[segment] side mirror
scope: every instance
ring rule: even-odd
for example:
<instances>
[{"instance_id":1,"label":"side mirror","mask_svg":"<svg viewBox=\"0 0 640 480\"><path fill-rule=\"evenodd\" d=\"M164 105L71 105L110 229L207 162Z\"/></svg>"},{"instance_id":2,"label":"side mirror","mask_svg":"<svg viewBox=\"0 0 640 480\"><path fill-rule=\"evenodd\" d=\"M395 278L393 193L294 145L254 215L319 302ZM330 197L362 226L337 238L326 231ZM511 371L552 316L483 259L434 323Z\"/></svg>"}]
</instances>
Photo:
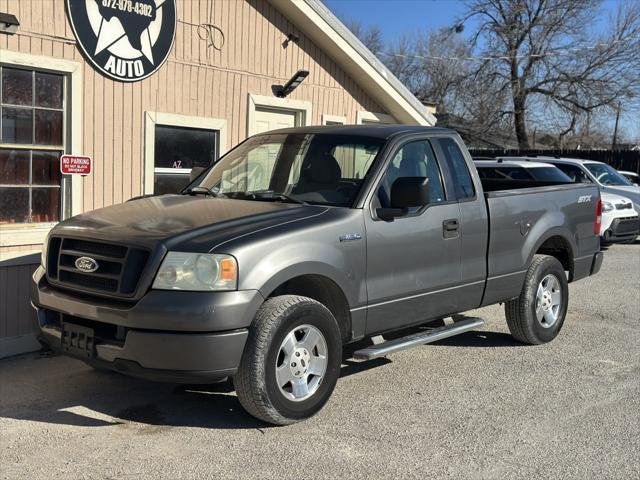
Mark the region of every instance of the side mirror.
<instances>
[{"instance_id":1,"label":"side mirror","mask_svg":"<svg viewBox=\"0 0 640 480\"><path fill-rule=\"evenodd\" d=\"M192 182L206 169L203 167L199 167L197 166L192 168L190 172L190 182Z\"/></svg>"},{"instance_id":2,"label":"side mirror","mask_svg":"<svg viewBox=\"0 0 640 480\"><path fill-rule=\"evenodd\" d=\"M409 208L426 206L429 201L428 177L399 177L393 182L391 190L390 208L380 208L376 209L376 213L379 218L386 221L390 221L396 218L407 215Z\"/></svg>"}]
</instances>

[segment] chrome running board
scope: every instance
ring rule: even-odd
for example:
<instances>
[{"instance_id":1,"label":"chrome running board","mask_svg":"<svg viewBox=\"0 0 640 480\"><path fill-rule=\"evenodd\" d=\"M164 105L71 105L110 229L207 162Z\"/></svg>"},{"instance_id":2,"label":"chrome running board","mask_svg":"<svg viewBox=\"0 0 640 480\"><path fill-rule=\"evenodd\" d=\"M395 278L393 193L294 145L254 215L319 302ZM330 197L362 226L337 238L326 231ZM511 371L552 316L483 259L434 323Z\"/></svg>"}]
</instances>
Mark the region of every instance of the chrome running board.
<instances>
[{"instance_id":1,"label":"chrome running board","mask_svg":"<svg viewBox=\"0 0 640 480\"><path fill-rule=\"evenodd\" d=\"M425 330L403 337L377 344L355 351L353 356L357 359L366 360L374 359L417 346L434 342L466 332L484 326L484 320L477 318L467 318L442 327Z\"/></svg>"}]
</instances>

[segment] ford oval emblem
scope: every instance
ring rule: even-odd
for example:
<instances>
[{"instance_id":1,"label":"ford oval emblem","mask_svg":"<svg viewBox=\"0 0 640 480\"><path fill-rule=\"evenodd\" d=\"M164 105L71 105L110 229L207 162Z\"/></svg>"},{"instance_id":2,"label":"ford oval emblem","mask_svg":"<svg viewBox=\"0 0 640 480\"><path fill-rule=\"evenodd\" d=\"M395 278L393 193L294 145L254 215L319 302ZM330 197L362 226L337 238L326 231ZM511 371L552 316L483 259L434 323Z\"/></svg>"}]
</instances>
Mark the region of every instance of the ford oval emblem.
<instances>
[{"instance_id":1,"label":"ford oval emblem","mask_svg":"<svg viewBox=\"0 0 640 480\"><path fill-rule=\"evenodd\" d=\"M99 267L98 262L92 258L84 256L76 259L75 264L76 268L81 271L87 273L95 272Z\"/></svg>"}]
</instances>

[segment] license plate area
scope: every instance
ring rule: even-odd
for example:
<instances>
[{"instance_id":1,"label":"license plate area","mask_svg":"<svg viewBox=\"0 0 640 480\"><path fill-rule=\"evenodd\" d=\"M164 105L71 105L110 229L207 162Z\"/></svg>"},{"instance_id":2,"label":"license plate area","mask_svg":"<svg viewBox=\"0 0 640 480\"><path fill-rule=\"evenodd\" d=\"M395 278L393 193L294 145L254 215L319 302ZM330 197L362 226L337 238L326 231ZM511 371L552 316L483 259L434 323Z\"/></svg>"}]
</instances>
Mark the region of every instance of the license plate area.
<instances>
[{"instance_id":1,"label":"license plate area","mask_svg":"<svg viewBox=\"0 0 640 480\"><path fill-rule=\"evenodd\" d=\"M71 323L63 322L61 328L61 350L71 355L89 358L94 357L95 347L95 341L94 330L91 328Z\"/></svg>"}]
</instances>

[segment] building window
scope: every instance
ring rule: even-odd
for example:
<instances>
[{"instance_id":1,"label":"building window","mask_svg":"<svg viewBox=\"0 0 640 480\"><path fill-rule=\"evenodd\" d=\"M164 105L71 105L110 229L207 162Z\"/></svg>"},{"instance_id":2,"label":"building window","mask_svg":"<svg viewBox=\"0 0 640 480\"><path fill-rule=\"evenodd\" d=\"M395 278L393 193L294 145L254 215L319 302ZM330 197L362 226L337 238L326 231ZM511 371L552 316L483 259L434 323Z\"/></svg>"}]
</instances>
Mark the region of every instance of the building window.
<instances>
[{"instance_id":1,"label":"building window","mask_svg":"<svg viewBox=\"0 0 640 480\"><path fill-rule=\"evenodd\" d=\"M0 224L41 223L58 222L62 215L62 192L66 188L60 174L59 161L65 149L65 127L66 79L64 75L4 66L0 67Z\"/></svg>"},{"instance_id":2,"label":"building window","mask_svg":"<svg viewBox=\"0 0 640 480\"><path fill-rule=\"evenodd\" d=\"M339 116L335 115L326 114L322 114L322 124L325 125L345 125L347 122L346 117Z\"/></svg>"},{"instance_id":3,"label":"building window","mask_svg":"<svg viewBox=\"0 0 640 480\"><path fill-rule=\"evenodd\" d=\"M390 115L384 113L380 113L364 111L356 111L356 124L397 124L397 121Z\"/></svg>"},{"instance_id":4,"label":"building window","mask_svg":"<svg viewBox=\"0 0 640 480\"><path fill-rule=\"evenodd\" d=\"M218 136L219 132L214 130L180 127L155 124L154 164L154 194L178 193L189 184L190 172L193 167L207 167L217 159L218 145L219 141Z\"/></svg>"}]
</instances>

